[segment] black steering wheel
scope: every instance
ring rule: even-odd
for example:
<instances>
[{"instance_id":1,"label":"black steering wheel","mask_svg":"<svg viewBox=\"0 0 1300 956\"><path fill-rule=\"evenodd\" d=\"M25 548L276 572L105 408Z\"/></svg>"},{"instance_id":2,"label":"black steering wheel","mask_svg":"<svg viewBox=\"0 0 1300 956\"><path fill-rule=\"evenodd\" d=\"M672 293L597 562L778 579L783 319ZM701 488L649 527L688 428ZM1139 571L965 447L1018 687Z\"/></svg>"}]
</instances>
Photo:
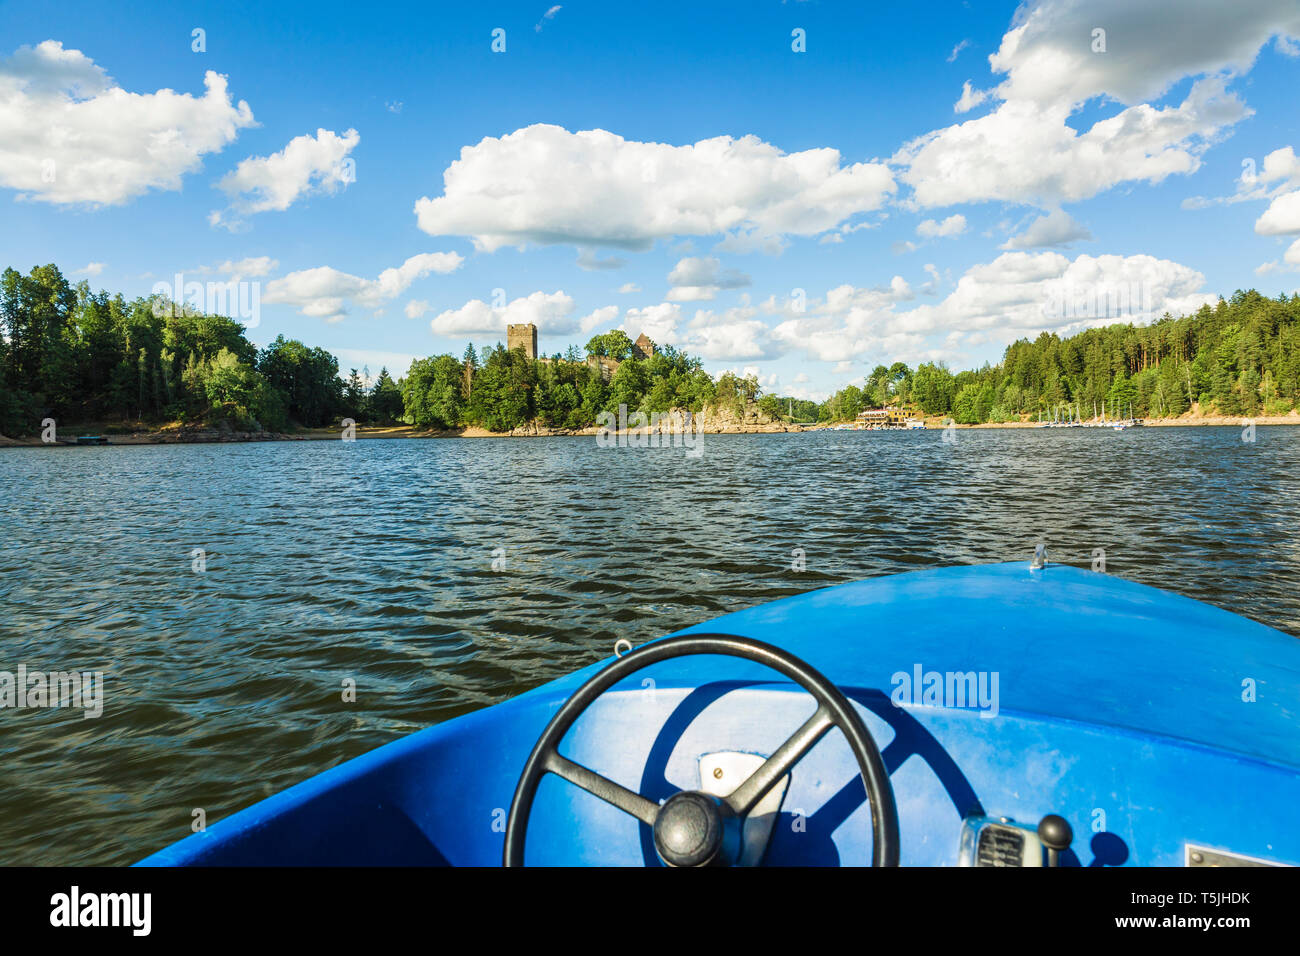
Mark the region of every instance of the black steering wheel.
<instances>
[{"instance_id":1,"label":"black steering wheel","mask_svg":"<svg viewBox=\"0 0 1300 956\"><path fill-rule=\"evenodd\" d=\"M857 761L869 803L873 836L873 866L898 866L899 840L897 810L890 781L876 744L853 706L833 683L802 660L770 644L728 634L688 634L649 643L618 658L575 691L546 727L526 761L513 797L505 835L503 866L523 866L527 824L538 786L545 773L553 773L651 826L658 855L670 866L727 866L739 858L743 821L764 796L833 726L844 734ZM558 754L558 745L579 716L607 689L638 670L663 660L692 655L722 655L742 658L768 666L796 682L816 699L819 707L809 719L725 799L697 791L683 791L658 804Z\"/></svg>"}]
</instances>

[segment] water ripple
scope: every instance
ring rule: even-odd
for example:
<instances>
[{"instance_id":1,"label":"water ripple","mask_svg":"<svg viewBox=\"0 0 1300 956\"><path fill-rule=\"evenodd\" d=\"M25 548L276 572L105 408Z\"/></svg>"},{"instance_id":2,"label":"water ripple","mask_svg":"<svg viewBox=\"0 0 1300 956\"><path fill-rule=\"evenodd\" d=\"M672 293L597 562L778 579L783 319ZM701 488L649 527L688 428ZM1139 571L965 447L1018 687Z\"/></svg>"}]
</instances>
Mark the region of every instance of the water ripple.
<instances>
[{"instance_id":1,"label":"water ripple","mask_svg":"<svg viewBox=\"0 0 1300 956\"><path fill-rule=\"evenodd\" d=\"M0 792L0 864L125 864L186 834L197 806L212 820L405 733L500 700L609 655L619 637L636 644L710 617L815 588L922 567L1025 559L1045 539L1054 559L1085 566L1102 547L1111 573L1184 593L1299 635L1300 428L1260 428L1255 444L1242 444L1238 428L1135 431L963 431L952 445L933 432L707 436L703 457L688 459L682 449L602 449L583 439L315 442L244 445L0 450L0 668L104 670L108 680L105 713L95 721L66 710L0 711L5 787ZM195 548L205 551L206 571L191 570ZM343 700L348 680L356 682L356 702Z\"/></svg>"}]
</instances>

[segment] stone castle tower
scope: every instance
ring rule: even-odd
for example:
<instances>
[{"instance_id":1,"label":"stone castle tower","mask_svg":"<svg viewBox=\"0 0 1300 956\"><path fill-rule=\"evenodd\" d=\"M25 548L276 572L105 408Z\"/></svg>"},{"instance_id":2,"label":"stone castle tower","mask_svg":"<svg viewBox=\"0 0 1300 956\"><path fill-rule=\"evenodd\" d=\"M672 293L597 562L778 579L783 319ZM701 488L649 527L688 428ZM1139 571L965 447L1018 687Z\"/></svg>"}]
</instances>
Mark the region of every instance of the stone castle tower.
<instances>
[{"instance_id":1,"label":"stone castle tower","mask_svg":"<svg viewBox=\"0 0 1300 956\"><path fill-rule=\"evenodd\" d=\"M522 348L529 359L536 359L538 355L537 348L537 327L533 324L509 324L507 328L507 345L508 349Z\"/></svg>"}]
</instances>

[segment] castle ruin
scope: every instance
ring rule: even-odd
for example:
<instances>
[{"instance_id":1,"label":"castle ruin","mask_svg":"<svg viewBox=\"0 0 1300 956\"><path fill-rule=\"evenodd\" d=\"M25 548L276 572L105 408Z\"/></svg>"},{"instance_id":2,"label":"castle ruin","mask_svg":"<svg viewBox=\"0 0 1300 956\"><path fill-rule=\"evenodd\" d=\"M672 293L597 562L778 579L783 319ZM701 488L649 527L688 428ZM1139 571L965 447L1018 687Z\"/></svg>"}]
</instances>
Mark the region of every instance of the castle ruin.
<instances>
[{"instance_id":1,"label":"castle ruin","mask_svg":"<svg viewBox=\"0 0 1300 956\"><path fill-rule=\"evenodd\" d=\"M507 346L510 351L520 347L528 359L538 359L543 362L550 362L548 358L538 356L537 340L538 332L536 325L529 323L507 325ZM599 372L605 381L609 381L622 362L606 356L588 356L585 363L595 371ZM633 357L644 360L651 358L655 353L655 346L643 331L633 344Z\"/></svg>"},{"instance_id":2,"label":"castle ruin","mask_svg":"<svg viewBox=\"0 0 1300 956\"><path fill-rule=\"evenodd\" d=\"M526 324L508 324L507 329L507 348L512 351L517 348L522 348L527 358L534 359L538 358L537 343L537 328L534 324L528 323Z\"/></svg>"}]
</instances>

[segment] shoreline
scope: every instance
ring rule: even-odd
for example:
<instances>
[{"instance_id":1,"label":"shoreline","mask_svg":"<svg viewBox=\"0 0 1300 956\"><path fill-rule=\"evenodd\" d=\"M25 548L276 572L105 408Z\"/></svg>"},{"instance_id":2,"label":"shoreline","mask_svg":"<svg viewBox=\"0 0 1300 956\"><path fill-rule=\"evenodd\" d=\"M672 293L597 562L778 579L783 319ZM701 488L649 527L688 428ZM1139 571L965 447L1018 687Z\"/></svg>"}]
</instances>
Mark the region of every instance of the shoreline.
<instances>
[{"instance_id":1,"label":"shoreline","mask_svg":"<svg viewBox=\"0 0 1300 956\"><path fill-rule=\"evenodd\" d=\"M67 426L67 435L100 434L108 438L108 445L150 445L278 442L339 440L342 432L337 428L311 428L288 433L223 431L216 429L143 428L117 435L106 429L123 427L90 424L85 426ZM386 426L356 426L356 440L395 439L572 437L595 437L599 430L596 426L580 429L554 429L541 426L524 426L508 432L492 432L477 426L443 430L404 425ZM1219 416L1187 416L1169 419L1146 419L1143 427L1242 427L1250 420L1257 426L1300 426L1300 411L1294 411L1284 416L1235 417ZM783 423L737 425L714 429L705 428L699 433L710 435L752 434L785 434L834 430L839 423L790 424ZM1035 429L1039 423L1032 421L953 425L958 429ZM16 439L0 435L0 447L50 447L37 436ZM925 420L926 430L943 430L946 422L941 416ZM625 434L650 434L650 428L628 429ZM81 447L60 442L56 447Z\"/></svg>"}]
</instances>

